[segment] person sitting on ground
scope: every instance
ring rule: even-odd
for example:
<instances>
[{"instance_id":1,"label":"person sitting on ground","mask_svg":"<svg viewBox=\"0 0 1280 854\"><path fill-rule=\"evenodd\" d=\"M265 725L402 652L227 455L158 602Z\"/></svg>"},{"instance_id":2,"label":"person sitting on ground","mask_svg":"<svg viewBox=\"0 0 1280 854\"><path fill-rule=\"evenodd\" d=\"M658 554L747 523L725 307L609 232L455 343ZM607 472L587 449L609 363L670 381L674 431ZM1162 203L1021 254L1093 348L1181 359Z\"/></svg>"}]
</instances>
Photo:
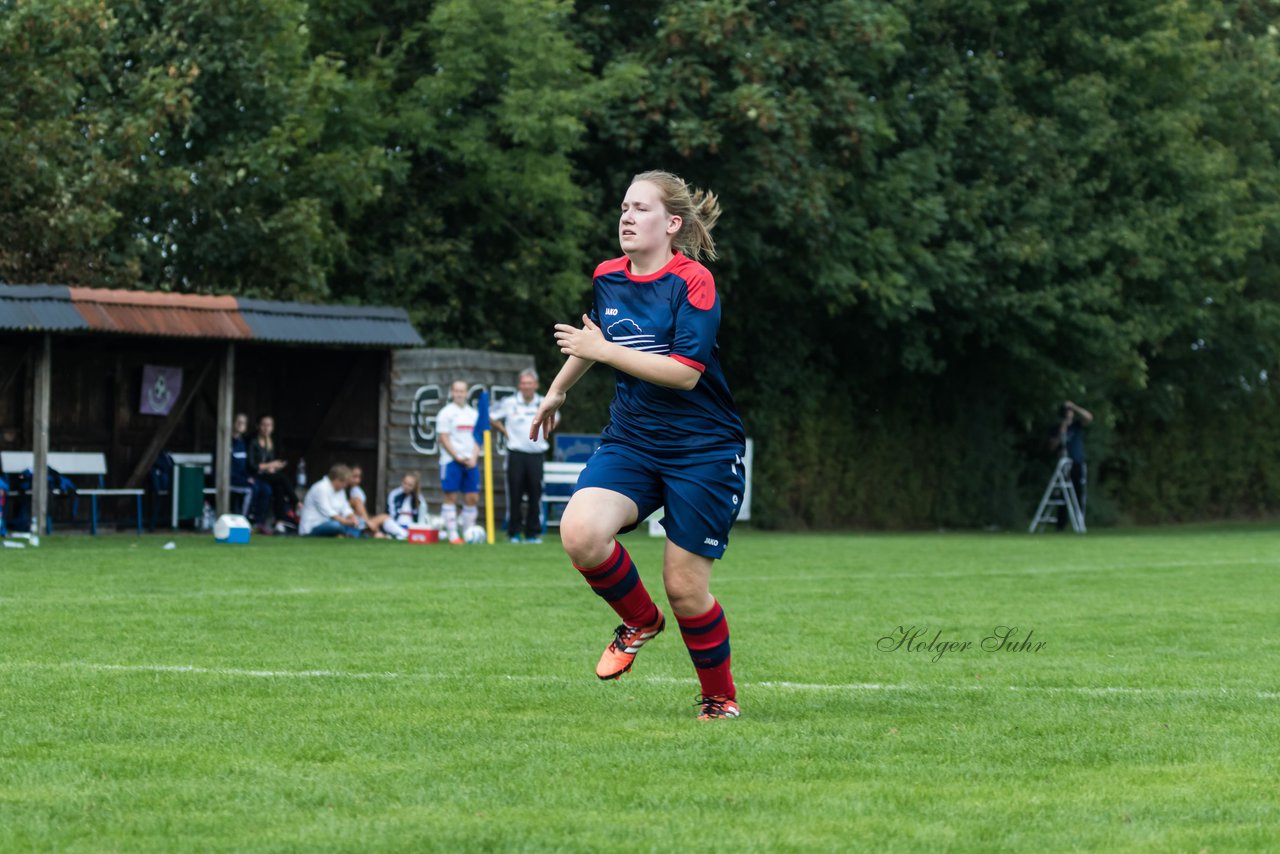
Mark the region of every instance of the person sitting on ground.
<instances>
[{"instance_id":1,"label":"person sitting on ground","mask_svg":"<svg viewBox=\"0 0 1280 854\"><path fill-rule=\"evenodd\" d=\"M361 486L362 470L361 466L352 466L350 478L347 489L347 496L354 513L360 521L360 527L371 532L375 538L381 538L387 535L400 539L406 539L408 535L407 531L393 520L387 512L370 517L367 508L367 496Z\"/></svg>"},{"instance_id":2,"label":"person sitting on ground","mask_svg":"<svg viewBox=\"0 0 1280 854\"><path fill-rule=\"evenodd\" d=\"M426 504L421 494L420 475L416 470L411 470L404 475L400 486L390 492L387 501L387 510L392 520L406 530L410 525L424 523L426 515Z\"/></svg>"},{"instance_id":3,"label":"person sitting on ground","mask_svg":"<svg viewBox=\"0 0 1280 854\"><path fill-rule=\"evenodd\" d=\"M327 476L323 477L310 487L304 499L299 526L299 533L304 536L334 536L361 537L359 520L352 510L343 491L349 483L351 471L346 465L336 464L331 467Z\"/></svg>"}]
</instances>

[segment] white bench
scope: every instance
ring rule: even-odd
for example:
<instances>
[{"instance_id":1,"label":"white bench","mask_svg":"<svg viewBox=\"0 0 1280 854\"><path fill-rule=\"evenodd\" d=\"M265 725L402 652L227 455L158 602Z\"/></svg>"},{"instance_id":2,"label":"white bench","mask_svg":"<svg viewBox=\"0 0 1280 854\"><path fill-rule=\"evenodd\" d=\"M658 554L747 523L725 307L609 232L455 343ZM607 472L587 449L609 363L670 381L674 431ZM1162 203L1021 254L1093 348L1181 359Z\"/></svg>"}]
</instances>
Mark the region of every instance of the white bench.
<instances>
[{"instance_id":1,"label":"white bench","mask_svg":"<svg viewBox=\"0 0 1280 854\"><path fill-rule=\"evenodd\" d=\"M76 488L75 494L91 498L91 533L96 535L98 516L97 498L102 497L131 497L135 498L136 523L138 534L142 533L141 517L143 489L121 489L105 487L106 464L105 454L100 452L50 452L47 456L47 465L63 476L97 476L98 487ZM26 470L32 470L34 465L34 453L27 451L0 451L0 470L8 474L16 474ZM52 514L46 514L46 533L52 533ZM52 495L63 495L61 490L53 490ZM33 478L38 475L33 471Z\"/></svg>"},{"instance_id":2,"label":"white bench","mask_svg":"<svg viewBox=\"0 0 1280 854\"><path fill-rule=\"evenodd\" d=\"M542 514L546 526L559 525L559 519L552 520L549 512L550 504L567 504L577 483L578 478L585 466L583 462L545 462L543 468ZM548 487L555 487L554 491L549 494Z\"/></svg>"}]
</instances>

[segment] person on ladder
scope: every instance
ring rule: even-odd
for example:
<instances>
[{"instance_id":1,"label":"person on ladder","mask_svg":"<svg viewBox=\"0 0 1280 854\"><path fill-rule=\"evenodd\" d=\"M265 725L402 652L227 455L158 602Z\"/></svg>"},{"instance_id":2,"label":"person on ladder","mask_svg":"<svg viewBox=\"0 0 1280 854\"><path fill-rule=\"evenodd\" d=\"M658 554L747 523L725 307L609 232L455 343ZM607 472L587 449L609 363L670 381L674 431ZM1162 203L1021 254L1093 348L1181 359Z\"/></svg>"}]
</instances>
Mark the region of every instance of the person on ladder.
<instances>
[{"instance_id":1,"label":"person on ladder","mask_svg":"<svg viewBox=\"0 0 1280 854\"><path fill-rule=\"evenodd\" d=\"M1070 479L1076 493L1082 519L1085 513L1086 503L1087 469L1084 446L1084 429L1091 424L1093 417L1089 411L1070 400L1066 400L1060 411L1061 418L1060 423L1051 430L1049 445L1051 450L1060 452L1071 459ZM1063 531L1068 523L1067 508L1063 506L1058 508L1057 529Z\"/></svg>"}]
</instances>

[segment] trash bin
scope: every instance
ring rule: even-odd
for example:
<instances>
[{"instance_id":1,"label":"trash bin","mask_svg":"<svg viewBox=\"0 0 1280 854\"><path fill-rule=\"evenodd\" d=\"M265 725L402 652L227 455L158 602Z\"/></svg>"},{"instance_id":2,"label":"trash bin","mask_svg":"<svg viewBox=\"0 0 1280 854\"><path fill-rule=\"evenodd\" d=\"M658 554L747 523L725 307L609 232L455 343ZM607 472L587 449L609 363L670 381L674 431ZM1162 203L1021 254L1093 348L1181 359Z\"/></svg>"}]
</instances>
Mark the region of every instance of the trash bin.
<instances>
[{"instance_id":1,"label":"trash bin","mask_svg":"<svg viewBox=\"0 0 1280 854\"><path fill-rule=\"evenodd\" d=\"M177 520L198 519L202 517L204 506L204 466L199 464L180 464L174 467L177 475L177 509L176 516Z\"/></svg>"}]
</instances>

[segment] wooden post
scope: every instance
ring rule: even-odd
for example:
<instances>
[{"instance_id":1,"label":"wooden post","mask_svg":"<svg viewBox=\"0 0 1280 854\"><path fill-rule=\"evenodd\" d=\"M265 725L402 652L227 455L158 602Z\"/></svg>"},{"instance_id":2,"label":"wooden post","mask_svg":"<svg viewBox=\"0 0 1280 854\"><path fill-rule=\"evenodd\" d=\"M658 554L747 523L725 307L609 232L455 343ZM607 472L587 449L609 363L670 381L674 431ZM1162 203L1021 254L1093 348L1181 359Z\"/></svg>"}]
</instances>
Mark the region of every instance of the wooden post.
<instances>
[{"instance_id":1,"label":"wooden post","mask_svg":"<svg viewBox=\"0 0 1280 854\"><path fill-rule=\"evenodd\" d=\"M49 447L49 423L51 407L51 334L46 331L37 345L33 402L33 452L31 508L32 534L44 533L47 526L49 493L47 471Z\"/></svg>"},{"instance_id":2,"label":"wooden post","mask_svg":"<svg viewBox=\"0 0 1280 854\"><path fill-rule=\"evenodd\" d=\"M131 401L129 394L129 377L127 371L125 357L117 352L114 361L113 404L110 451L108 457L108 472L120 472L126 470L129 460L126 438L132 410L130 405L137 406L136 398Z\"/></svg>"},{"instance_id":3,"label":"wooden post","mask_svg":"<svg viewBox=\"0 0 1280 854\"><path fill-rule=\"evenodd\" d=\"M216 515L221 516L230 512L230 483L231 445L234 414L233 410L234 390L235 342L227 341L219 375L216 420L216 445L214 455L215 487L215 503Z\"/></svg>"},{"instance_id":4,"label":"wooden post","mask_svg":"<svg viewBox=\"0 0 1280 854\"><path fill-rule=\"evenodd\" d=\"M385 506L389 487L388 456L388 426L389 422L391 367L391 354L388 352L383 355L381 363L378 406L376 494L373 500L374 510L369 512L376 512L376 508Z\"/></svg>"}]
</instances>

